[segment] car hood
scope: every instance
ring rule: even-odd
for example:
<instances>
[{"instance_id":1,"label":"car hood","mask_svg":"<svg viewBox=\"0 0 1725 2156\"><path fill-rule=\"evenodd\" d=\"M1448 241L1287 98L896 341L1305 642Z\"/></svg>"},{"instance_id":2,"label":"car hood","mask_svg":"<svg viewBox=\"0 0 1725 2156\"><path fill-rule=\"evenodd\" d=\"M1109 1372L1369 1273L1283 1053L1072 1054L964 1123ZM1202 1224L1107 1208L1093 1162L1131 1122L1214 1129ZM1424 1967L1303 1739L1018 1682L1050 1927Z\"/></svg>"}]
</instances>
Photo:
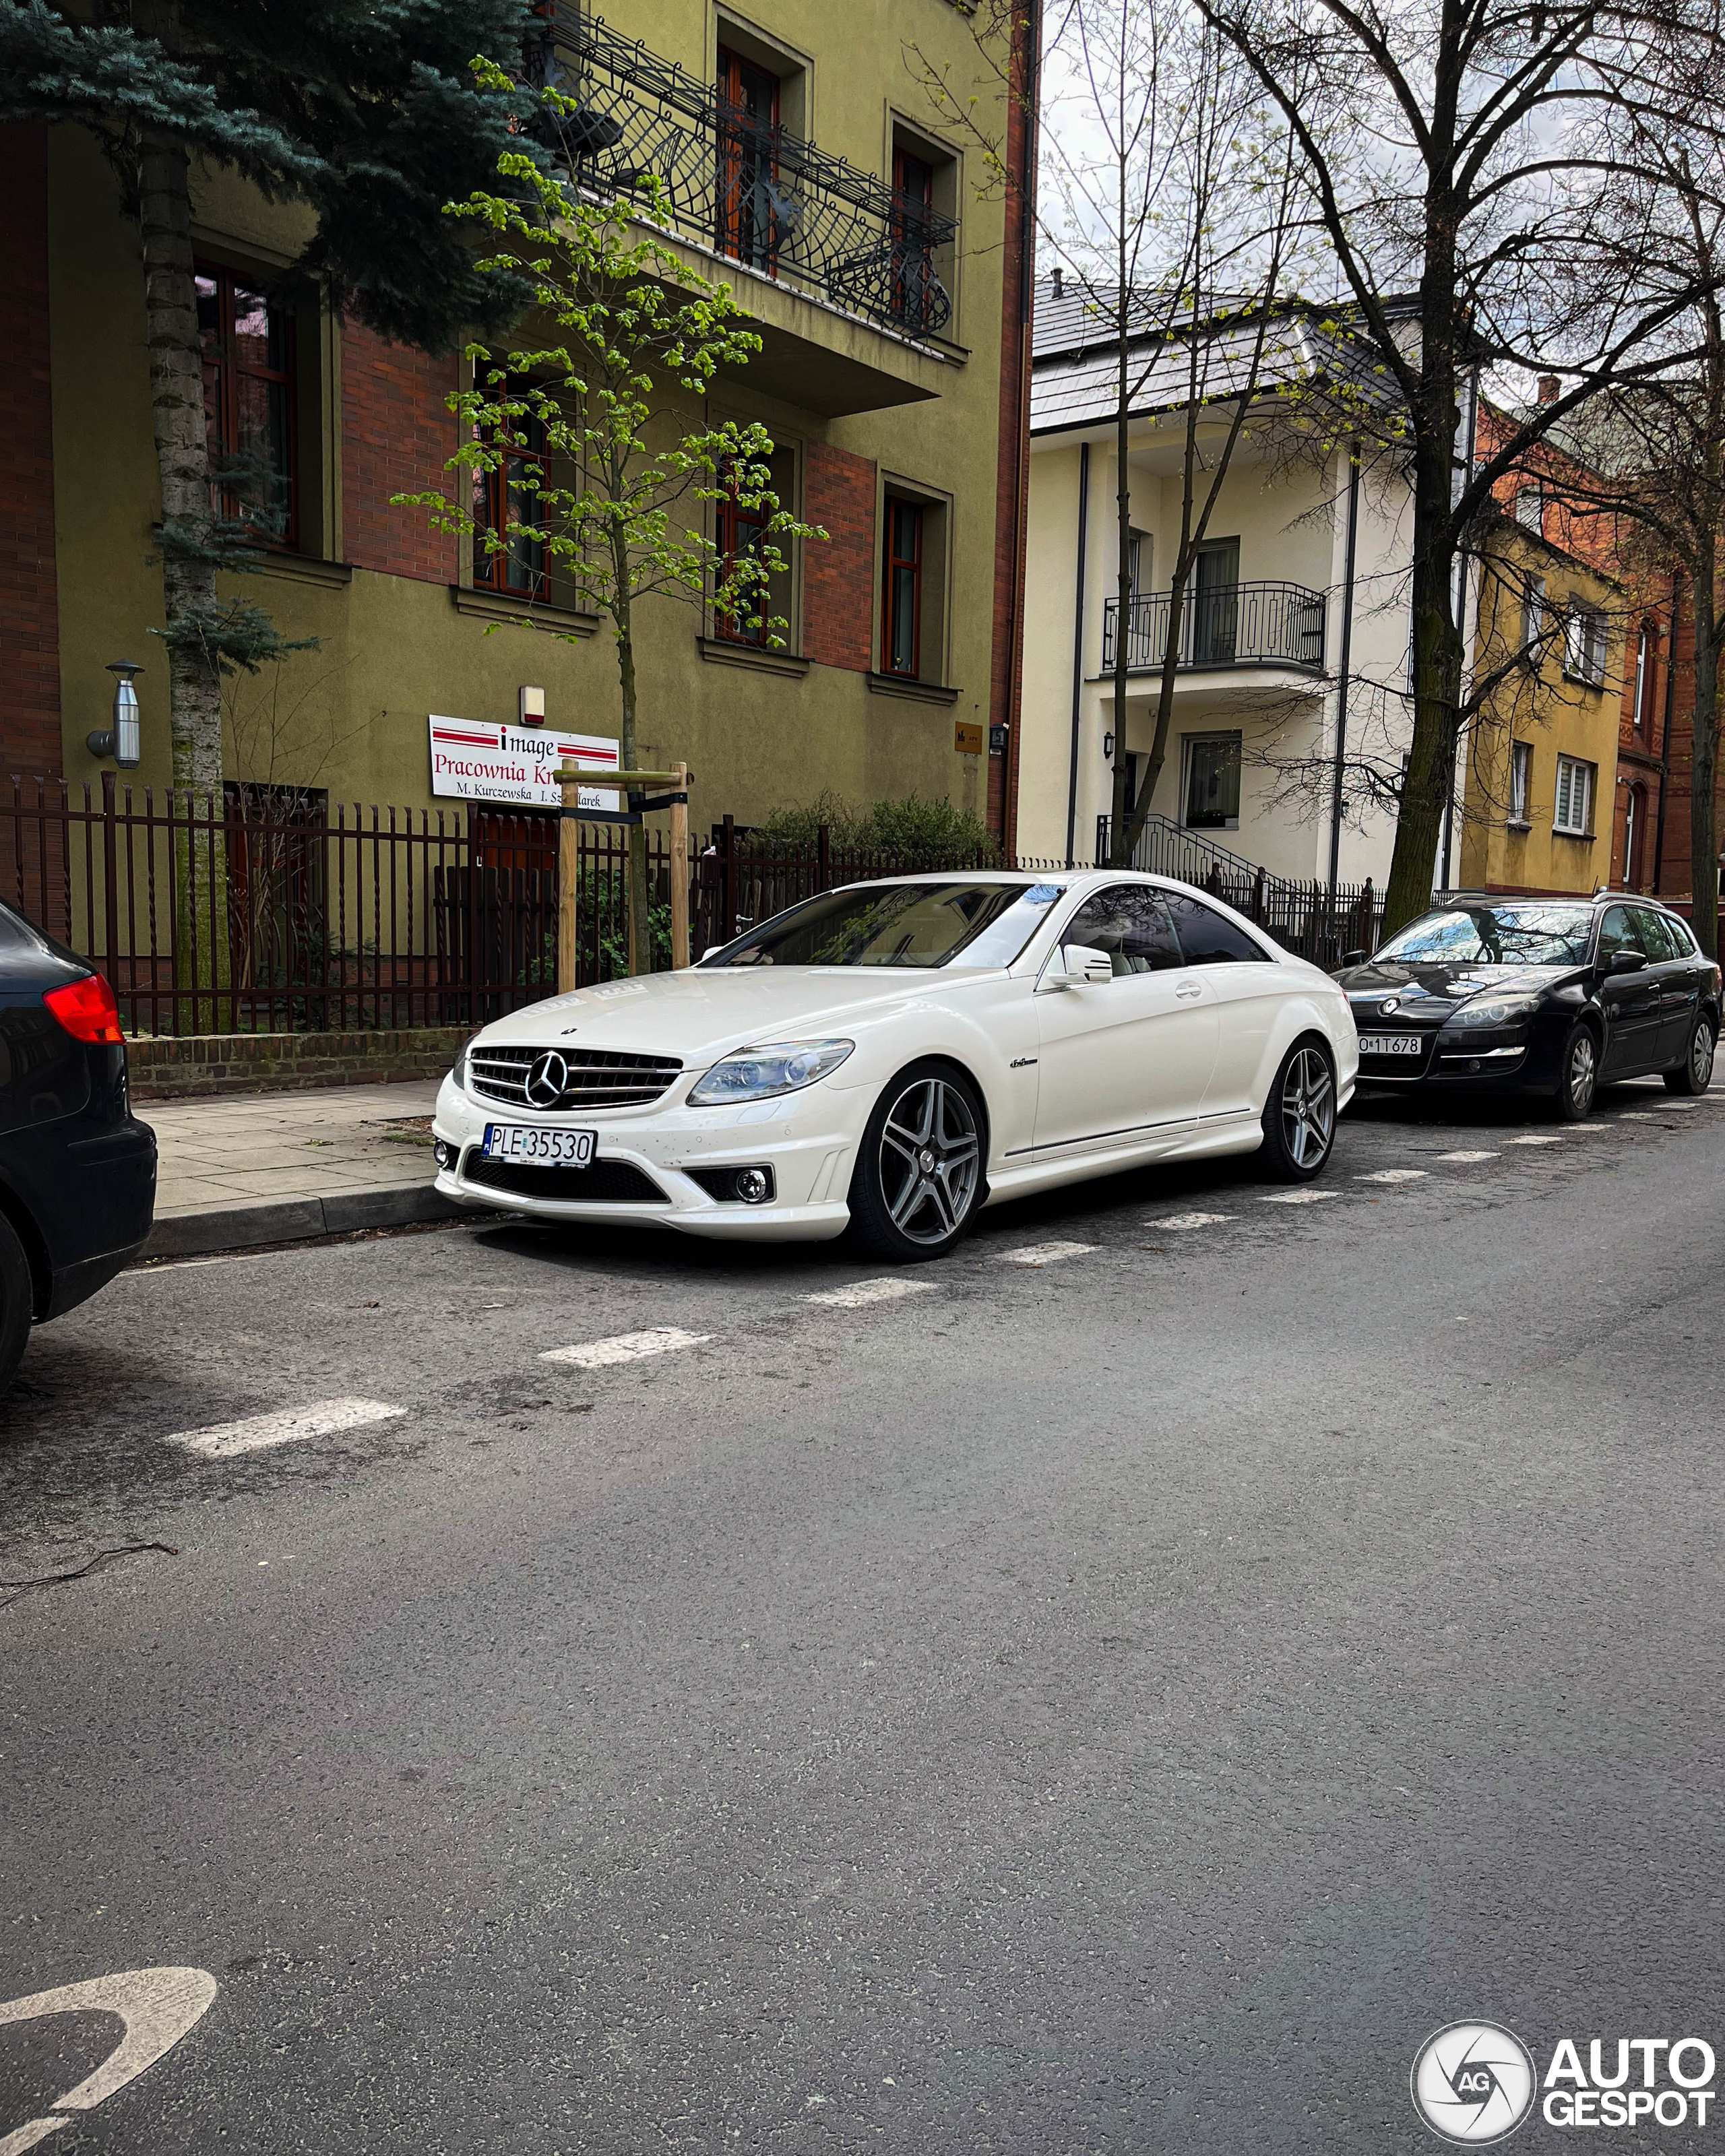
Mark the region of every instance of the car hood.
<instances>
[{"instance_id":1,"label":"car hood","mask_svg":"<svg viewBox=\"0 0 1725 2156\"><path fill-rule=\"evenodd\" d=\"M964 984L992 977L978 972L954 973L932 969L912 975L900 968L813 968L691 969L609 983L531 1004L484 1029L485 1042L592 1047L677 1057L687 1069L699 1069L738 1047L782 1040L845 1034L849 1029L909 1003L946 998Z\"/></svg>"},{"instance_id":2,"label":"car hood","mask_svg":"<svg viewBox=\"0 0 1725 2156\"><path fill-rule=\"evenodd\" d=\"M1451 1009L1476 994L1522 995L1545 990L1584 973L1586 968L1572 966L1498 966L1468 962L1405 963L1382 960L1347 969L1337 978L1351 1000L1369 1013L1372 1005L1386 995L1397 995L1401 1004L1397 1015L1415 1020L1423 1014L1437 1016L1439 1005Z\"/></svg>"}]
</instances>

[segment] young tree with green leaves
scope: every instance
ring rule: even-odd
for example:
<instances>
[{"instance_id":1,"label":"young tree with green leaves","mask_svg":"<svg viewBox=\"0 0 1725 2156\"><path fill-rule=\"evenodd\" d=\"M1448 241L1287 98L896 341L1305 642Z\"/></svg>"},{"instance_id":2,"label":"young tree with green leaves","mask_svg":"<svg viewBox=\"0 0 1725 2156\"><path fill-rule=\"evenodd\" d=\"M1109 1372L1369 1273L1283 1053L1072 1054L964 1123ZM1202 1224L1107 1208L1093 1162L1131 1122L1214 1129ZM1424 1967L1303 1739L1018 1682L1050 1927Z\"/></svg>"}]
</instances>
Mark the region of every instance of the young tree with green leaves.
<instances>
[{"instance_id":1,"label":"young tree with green leaves","mask_svg":"<svg viewBox=\"0 0 1725 2156\"><path fill-rule=\"evenodd\" d=\"M785 620L769 613L771 579L786 571L783 542L827 536L785 509L772 487L770 436L758 424L695 422L720 370L744 366L762 345L728 285L710 282L663 241L655 227L665 222L656 195L605 203L584 200L522 151L511 151L497 164L507 191L476 192L451 212L488 226L500 245L477 264L482 275L529 282L547 341L501 352L482 342L470 346L475 386L450 396L462 439L445 468L462 475L457 485L394 497L431 510L434 526L497 552L520 541L536 548L581 603L608 619L618 656L622 763L638 768L637 606L660 596L703 606L782 648ZM637 824L629 830L629 919L630 970L649 967L645 832ZM708 531L706 505L726 500L758 519L750 550L727 555ZM498 471L509 460L514 506L497 526L479 523L472 510L473 475ZM541 95L559 120L577 112L576 103L550 87Z\"/></svg>"},{"instance_id":2,"label":"young tree with green leaves","mask_svg":"<svg viewBox=\"0 0 1725 2156\"><path fill-rule=\"evenodd\" d=\"M529 10L524 0L130 0L94 10L75 0L0 0L0 119L78 123L90 129L120 178L123 206L139 224L161 513L154 539L162 564L175 783L218 793L223 783L221 677L237 668L252 670L291 649L253 601L218 593L218 572L248 565L275 512L270 476L254 457L214 471L208 448L192 233L194 173L200 164L232 167L272 200L296 199L316 212L316 235L294 267L382 335L434 350L517 314L525 288L476 273L465 238L441 213L450 195L490 177L531 100L498 69L475 77L474 54L518 59ZM223 495L241 502L239 516L223 513Z\"/></svg>"}]
</instances>

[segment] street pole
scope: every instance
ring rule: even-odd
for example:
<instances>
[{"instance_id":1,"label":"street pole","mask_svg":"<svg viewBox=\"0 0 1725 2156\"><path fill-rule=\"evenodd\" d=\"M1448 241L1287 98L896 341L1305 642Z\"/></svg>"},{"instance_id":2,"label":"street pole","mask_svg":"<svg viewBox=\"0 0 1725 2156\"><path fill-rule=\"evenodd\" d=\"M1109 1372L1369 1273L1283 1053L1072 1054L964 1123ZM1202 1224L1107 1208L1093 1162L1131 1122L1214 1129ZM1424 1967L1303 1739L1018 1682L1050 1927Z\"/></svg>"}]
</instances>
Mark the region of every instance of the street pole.
<instances>
[{"instance_id":1,"label":"street pole","mask_svg":"<svg viewBox=\"0 0 1725 2156\"><path fill-rule=\"evenodd\" d=\"M557 988L558 994L572 993L578 985L578 959L580 780L576 777L560 773L562 803L558 828L557 877L558 913L557 955Z\"/></svg>"},{"instance_id":2,"label":"street pole","mask_svg":"<svg viewBox=\"0 0 1725 2156\"><path fill-rule=\"evenodd\" d=\"M689 900L689 811L687 799L688 775L686 764L680 762L673 765L673 797L670 805L670 849L671 960L673 969L686 969L691 963Z\"/></svg>"}]
</instances>

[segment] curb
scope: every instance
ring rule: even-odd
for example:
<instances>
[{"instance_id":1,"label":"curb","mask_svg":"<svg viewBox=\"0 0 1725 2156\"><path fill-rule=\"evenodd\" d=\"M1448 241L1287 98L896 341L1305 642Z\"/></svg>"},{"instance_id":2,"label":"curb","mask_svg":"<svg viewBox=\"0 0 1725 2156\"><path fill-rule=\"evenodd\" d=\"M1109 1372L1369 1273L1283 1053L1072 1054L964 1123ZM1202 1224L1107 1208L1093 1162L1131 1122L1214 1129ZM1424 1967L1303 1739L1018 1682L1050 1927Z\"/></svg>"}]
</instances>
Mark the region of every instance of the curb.
<instances>
[{"instance_id":1,"label":"curb","mask_svg":"<svg viewBox=\"0 0 1725 2156\"><path fill-rule=\"evenodd\" d=\"M337 1194L326 1198L305 1198L170 1216L157 1220L138 1259L193 1255L458 1217L471 1210L439 1194L429 1184Z\"/></svg>"}]
</instances>

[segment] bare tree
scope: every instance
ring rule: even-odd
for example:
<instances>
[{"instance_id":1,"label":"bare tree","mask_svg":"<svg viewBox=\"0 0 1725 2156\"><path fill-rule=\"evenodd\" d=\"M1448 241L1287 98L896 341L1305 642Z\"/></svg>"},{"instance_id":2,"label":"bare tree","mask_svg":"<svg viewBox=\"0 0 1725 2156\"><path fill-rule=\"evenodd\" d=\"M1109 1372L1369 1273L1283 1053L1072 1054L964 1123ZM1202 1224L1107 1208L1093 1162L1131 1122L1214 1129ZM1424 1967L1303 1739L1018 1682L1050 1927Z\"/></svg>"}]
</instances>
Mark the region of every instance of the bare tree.
<instances>
[{"instance_id":1,"label":"bare tree","mask_svg":"<svg viewBox=\"0 0 1725 2156\"><path fill-rule=\"evenodd\" d=\"M1654 267L1659 177L1646 162L1645 140L1684 105L1706 124L1721 49L1710 0L1655 0L1649 9L1577 0L1417 0L1389 10L1373 0L1194 0L1274 103L1296 146L1303 201L1332 254L1337 295L1378 348L1393 401L1362 409L1365 453L1401 463L1412 492L1410 740L1405 770L1394 778L1398 834L1386 898L1386 932L1428 906L1460 738L1480 686L1466 695L1456 567L1488 527L1494 489L1553 431L1604 391L1651 378L1700 355L1692 283L1685 290ZM1564 377L1558 398L1519 408L1490 454L1469 461L1461 434L1468 377L1514 368ZM1625 224L1626 203L1643 218L1639 254Z\"/></svg>"}]
</instances>

